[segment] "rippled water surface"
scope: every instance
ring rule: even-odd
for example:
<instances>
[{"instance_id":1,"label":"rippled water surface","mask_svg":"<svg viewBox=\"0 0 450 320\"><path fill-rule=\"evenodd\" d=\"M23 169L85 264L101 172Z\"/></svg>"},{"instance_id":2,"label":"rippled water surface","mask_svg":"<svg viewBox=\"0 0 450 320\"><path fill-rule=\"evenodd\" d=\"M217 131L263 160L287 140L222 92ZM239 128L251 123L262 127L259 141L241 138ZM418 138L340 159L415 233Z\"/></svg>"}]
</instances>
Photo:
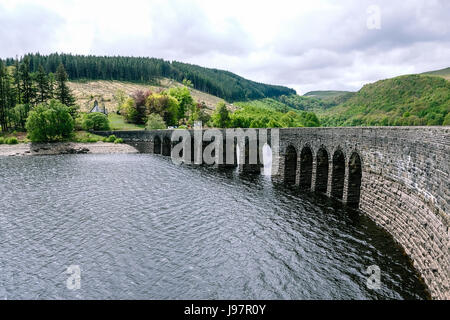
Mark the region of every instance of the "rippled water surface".
<instances>
[{"instance_id":1,"label":"rippled water surface","mask_svg":"<svg viewBox=\"0 0 450 320\"><path fill-rule=\"evenodd\" d=\"M213 168L196 168L173 165L169 159L154 155L71 155L15 158L0 158L0 239L0 298L9 299L250 299L366 299L393 298L397 299L426 298L426 292L409 262L389 236L363 215L340 208L337 204L274 185L264 176L241 175L235 171L218 171ZM70 290L66 288L67 268L70 264L81 267L81 290ZM368 289L366 268L377 264L381 270L381 288L377 290Z\"/></svg>"}]
</instances>

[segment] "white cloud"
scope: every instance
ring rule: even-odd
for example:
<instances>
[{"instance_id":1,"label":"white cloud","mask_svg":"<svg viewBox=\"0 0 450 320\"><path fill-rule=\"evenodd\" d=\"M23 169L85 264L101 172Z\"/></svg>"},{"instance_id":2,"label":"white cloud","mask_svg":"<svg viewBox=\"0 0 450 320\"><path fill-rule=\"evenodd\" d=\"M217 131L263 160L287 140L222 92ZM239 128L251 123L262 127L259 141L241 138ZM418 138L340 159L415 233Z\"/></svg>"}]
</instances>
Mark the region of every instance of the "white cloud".
<instances>
[{"instance_id":1,"label":"white cloud","mask_svg":"<svg viewBox=\"0 0 450 320\"><path fill-rule=\"evenodd\" d=\"M256 81L287 85L303 93L310 90L331 89L343 89L356 90L365 83L401 74L420 72L447 67L450 50L450 2L443 0L419 0L401 1L375 0L369 1L345 0L337 2L329 0L307 1L240 1L193 0L189 1L145 0L111 1L10 0L0 3L0 56L4 57L33 52L49 53L54 51L85 54L150 56L193 63L205 66L226 69ZM367 26L367 8L371 5L379 6L381 13L381 29L369 30Z\"/></svg>"}]
</instances>

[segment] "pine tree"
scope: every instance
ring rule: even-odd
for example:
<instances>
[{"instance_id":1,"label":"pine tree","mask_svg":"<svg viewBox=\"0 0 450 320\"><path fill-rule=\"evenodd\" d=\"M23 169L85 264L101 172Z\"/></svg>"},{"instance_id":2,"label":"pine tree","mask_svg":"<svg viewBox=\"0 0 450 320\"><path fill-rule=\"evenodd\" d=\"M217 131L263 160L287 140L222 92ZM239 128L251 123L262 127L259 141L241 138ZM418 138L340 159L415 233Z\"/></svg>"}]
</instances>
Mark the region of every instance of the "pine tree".
<instances>
[{"instance_id":1,"label":"pine tree","mask_svg":"<svg viewBox=\"0 0 450 320\"><path fill-rule=\"evenodd\" d=\"M214 113L213 112L212 118L214 126L220 128L227 128L230 122L230 114L225 103L223 102L219 102Z\"/></svg>"},{"instance_id":2,"label":"pine tree","mask_svg":"<svg viewBox=\"0 0 450 320\"><path fill-rule=\"evenodd\" d=\"M14 63L14 71L13 75L15 91L16 95L16 102L20 104L21 103L22 103L21 91L20 74L20 70L19 72L20 66L17 57Z\"/></svg>"},{"instance_id":3,"label":"pine tree","mask_svg":"<svg viewBox=\"0 0 450 320\"><path fill-rule=\"evenodd\" d=\"M72 94L67 84L68 78L67 72L66 72L63 64L61 63L58 67L55 75L56 87L56 97L60 102L69 107L74 106L75 102L75 99Z\"/></svg>"},{"instance_id":4,"label":"pine tree","mask_svg":"<svg viewBox=\"0 0 450 320\"><path fill-rule=\"evenodd\" d=\"M19 70L20 77L22 84L22 90L23 94L22 99L23 99L23 103L28 106L28 109L34 99L34 91L32 78L30 72L29 66L30 62L28 57L25 57L20 65Z\"/></svg>"},{"instance_id":5,"label":"pine tree","mask_svg":"<svg viewBox=\"0 0 450 320\"><path fill-rule=\"evenodd\" d=\"M7 72L5 67L3 63L4 62L0 60L0 123L2 131L4 132L6 131L8 127L7 122L7 94L6 90Z\"/></svg>"},{"instance_id":6,"label":"pine tree","mask_svg":"<svg viewBox=\"0 0 450 320\"><path fill-rule=\"evenodd\" d=\"M38 70L35 77L36 77L37 87L37 99L40 103L44 103L49 97L49 80L47 75L42 65L39 65Z\"/></svg>"},{"instance_id":7,"label":"pine tree","mask_svg":"<svg viewBox=\"0 0 450 320\"><path fill-rule=\"evenodd\" d=\"M48 97L49 99L53 99L55 96L55 84L56 82L54 73L49 73L48 76Z\"/></svg>"}]
</instances>

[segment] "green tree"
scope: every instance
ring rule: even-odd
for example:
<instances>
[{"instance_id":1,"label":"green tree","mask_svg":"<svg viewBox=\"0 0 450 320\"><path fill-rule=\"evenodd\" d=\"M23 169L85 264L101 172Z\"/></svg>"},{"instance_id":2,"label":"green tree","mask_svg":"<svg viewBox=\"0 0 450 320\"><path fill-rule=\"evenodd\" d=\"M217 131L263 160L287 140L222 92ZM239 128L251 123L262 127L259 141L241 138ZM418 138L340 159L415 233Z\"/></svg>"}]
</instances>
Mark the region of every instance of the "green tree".
<instances>
[{"instance_id":1,"label":"green tree","mask_svg":"<svg viewBox=\"0 0 450 320\"><path fill-rule=\"evenodd\" d=\"M20 65L19 70L20 79L22 84L21 86L22 94L22 99L23 103L27 106L30 106L34 99L35 94L34 93L33 83L29 67L30 62L28 57L25 57ZM28 109L27 112L29 111Z\"/></svg>"},{"instance_id":2,"label":"green tree","mask_svg":"<svg viewBox=\"0 0 450 320\"><path fill-rule=\"evenodd\" d=\"M53 73L49 73L48 76L48 98L51 99L55 98L55 85L56 81L55 78L55 74Z\"/></svg>"},{"instance_id":3,"label":"green tree","mask_svg":"<svg viewBox=\"0 0 450 320\"><path fill-rule=\"evenodd\" d=\"M13 74L14 84L16 96L16 103L22 103L22 97L21 93L22 93L21 87L20 72L20 67L18 59L16 59L14 65L14 70Z\"/></svg>"},{"instance_id":4,"label":"green tree","mask_svg":"<svg viewBox=\"0 0 450 320\"><path fill-rule=\"evenodd\" d=\"M219 102L217 106L215 111L212 116L212 121L214 126L220 128L226 128L229 126L230 120L230 114L224 102Z\"/></svg>"},{"instance_id":5,"label":"green tree","mask_svg":"<svg viewBox=\"0 0 450 320\"><path fill-rule=\"evenodd\" d=\"M37 84L37 99L40 103L44 103L49 97L49 92L50 92L48 76L44 69L42 65L39 65L39 67L35 77Z\"/></svg>"},{"instance_id":6,"label":"green tree","mask_svg":"<svg viewBox=\"0 0 450 320\"><path fill-rule=\"evenodd\" d=\"M167 126L162 117L158 114L150 114L148 117L147 127L146 128L150 130L165 129L167 128Z\"/></svg>"},{"instance_id":7,"label":"green tree","mask_svg":"<svg viewBox=\"0 0 450 320\"><path fill-rule=\"evenodd\" d=\"M185 78L184 78L182 82L184 86L191 88L193 87L192 81Z\"/></svg>"},{"instance_id":8,"label":"green tree","mask_svg":"<svg viewBox=\"0 0 450 320\"><path fill-rule=\"evenodd\" d=\"M81 125L81 126L83 130L108 130L110 129L108 117L104 114L99 112L95 112L84 115Z\"/></svg>"},{"instance_id":9,"label":"green tree","mask_svg":"<svg viewBox=\"0 0 450 320\"><path fill-rule=\"evenodd\" d=\"M7 109L8 102L7 104L8 91L8 87L6 82L8 81L7 75L7 71L3 63L4 62L0 60L0 125L3 132L7 131L8 127L7 114L8 107Z\"/></svg>"},{"instance_id":10,"label":"green tree","mask_svg":"<svg viewBox=\"0 0 450 320\"><path fill-rule=\"evenodd\" d=\"M15 129L25 130L25 126L27 119L30 107L24 104L18 104L9 110L8 116L12 124Z\"/></svg>"},{"instance_id":11,"label":"green tree","mask_svg":"<svg viewBox=\"0 0 450 320\"><path fill-rule=\"evenodd\" d=\"M137 123L138 113L135 106L135 102L133 98L128 98L122 105L120 108L120 112L127 122L133 123Z\"/></svg>"},{"instance_id":12,"label":"green tree","mask_svg":"<svg viewBox=\"0 0 450 320\"><path fill-rule=\"evenodd\" d=\"M178 125L179 104L177 99L169 95L165 94L152 94L147 97L146 102L147 109L150 115L152 113L158 114L162 117L165 123L169 126L173 126Z\"/></svg>"},{"instance_id":13,"label":"green tree","mask_svg":"<svg viewBox=\"0 0 450 320\"><path fill-rule=\"evenodd\" d=\"M29 114L26 124L26 128L30 139L34 142L46 142L62 140L72 136L74 127L74 120L70 113L70 109L57 100L50 100L49 104L38 104Z\"/></svg>"},{"instance_id":14,"label":"green tree","mask_svg":"<svg viewBox=\"0 0 450 320\"><path fill-rule=\"evenodd\" d=\"M193 109L191 111L189 115L188 124L193 125L195 121L200 121L204 124L210 123L211 117L205 110L207 108L204 102L201 103L197 103Z\"/></svg>"},{"instance_id":15,"label":"green tree","mask_svg":"<svg viewBox=\"0 0 450 320\"><path fill-rule=\"evenodd\" d=\"M179 87L175 88L172 88L168 90L169 95L177 99L177 100L179 104L178 112L178 116L177 114L178 119L182 119L186 117L185 116L186 112L192 110L194 107L194 99L193 99L189 90L187 87Z\"/></svg>"},{"instance_id":16,"label":"green tree","mask_svg":"<svg viewBox=\"0 0 450 320\"><path fill-rule=\"evenodd\" d=\"M75 99L72 94L67 84L68 76L63 64L61 63L58 67L55 75L56 87L55 97L63 104L70 107L70 111L72 116L74 117L76 113L75 103Z\"/></svg>"}]
</instances>

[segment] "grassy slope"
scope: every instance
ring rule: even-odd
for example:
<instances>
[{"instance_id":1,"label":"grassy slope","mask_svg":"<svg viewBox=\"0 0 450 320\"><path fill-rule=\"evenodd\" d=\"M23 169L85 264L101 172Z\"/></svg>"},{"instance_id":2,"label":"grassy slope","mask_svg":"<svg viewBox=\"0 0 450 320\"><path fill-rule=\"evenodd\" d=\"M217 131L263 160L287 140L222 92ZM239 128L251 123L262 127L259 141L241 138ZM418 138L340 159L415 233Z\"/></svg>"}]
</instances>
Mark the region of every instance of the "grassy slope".
<instances>
[{"instance_id":1,"label":"grassy slope","mask_svg":"<svg viewBox=\"0 0 450 320\"><path fill-rule=\"evenodd\" d=\"M128 96L139 90L145 91L149 90L157 92L172 87L181 86L180 83L167 79L162 79L158 86L152 85L148 85L117 81L106 81L102 80L82 82L69 82L69 86L73 93L81 110L85 112L89 111L94 106L94 100L98 101L100 106L106 105L105 106L109 112L113 112L117 110L118 104L113 97L118 90L124 91ZM215 96L204 93L194 89L190 89L193 97L196 101L205 102L209 110L214 110L218 102L223 101L223 100ZM232 105L228 104L229 109L233 109Z\"/></svg>"},{"instance_id":2,"label":"grassy slope","mask_svg":"<svg viewBox=\"0 0 450 320\"><path fill-rule=\"evenodd\" d=\"M348 91L340 91L327 90L323 91L311 91L303 95L306 97L310 97L320 99L331 99L336 98L352 92Z\"/></svg>"},{"instance_id":3,"label":"grassy slope","mask_svg":"<svg viewBox=\"0 0 450 320\"><path fill-rule=\"evenodd\" d=\"M121 116L115 113L110 113L108 116L109 121L111 129L112 130L141 130L145 128L145 125L138 125L130 123L125 122L124 118Z\"/></svg>"},{"instance_id":4,"label":"grassy slope","mask_svg":"<svg viewBox=\"0 0 450 320\"><path fill-rule=\"evenodd\" d=\"M324 112L321 117L324 124L332 126L353 125L440 125L450 110L450 82L439 77L423 75L408 75L380 81L366 85L359 91L345 102Z\"/></svg>"},{"instance_id":5,"label":"grassy slope","mask_svg":"<svg viewBox=\"0 0 450 320\"><path fill-rule=\"evenodd\" d=\"M450 80L450 67L444 69L433 71L423 73L423 74L428 75L438 76L443 78L447 80Z\"/></svg>"}]
</instances>

